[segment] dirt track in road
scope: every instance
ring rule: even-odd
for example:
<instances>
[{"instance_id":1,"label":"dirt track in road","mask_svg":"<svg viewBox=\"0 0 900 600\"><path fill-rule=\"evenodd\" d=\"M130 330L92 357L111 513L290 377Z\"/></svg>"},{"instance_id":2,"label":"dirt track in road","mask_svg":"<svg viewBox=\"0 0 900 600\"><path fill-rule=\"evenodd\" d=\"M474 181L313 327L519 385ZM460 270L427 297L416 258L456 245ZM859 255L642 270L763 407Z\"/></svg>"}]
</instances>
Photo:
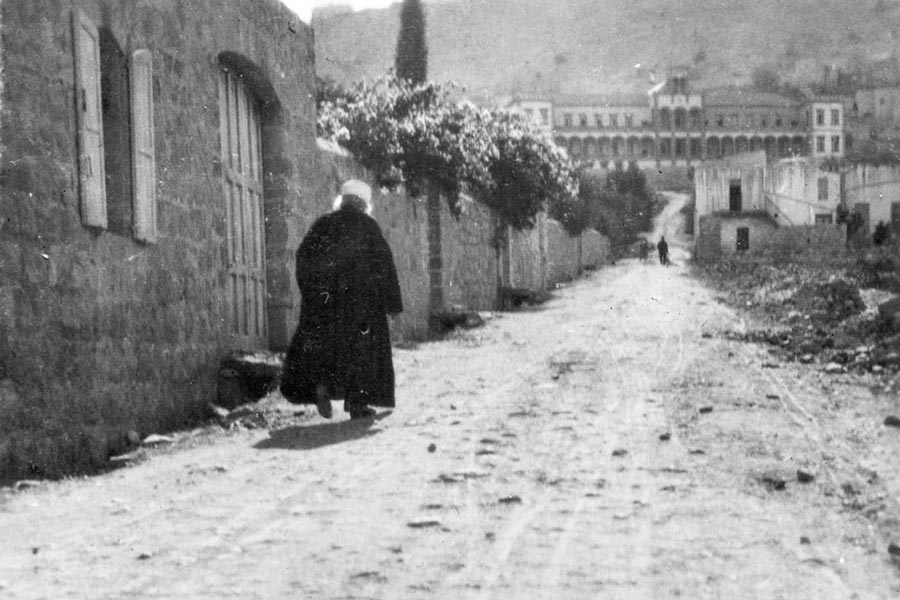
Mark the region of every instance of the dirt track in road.
<instances>
[{"instance_id":1,"label":"dirt track in road","mask_svg":"<svg viewBox=\"0 0 900 600\"><path fill-rule=\"evenodd\" d=\"M271 431L241 431L212 436L115 473L9 494L0 502L0 596L12 598L469 598L473 599L694 598L900 598L900 579L885 550L900 516L892 457L900 450L900 437L873 426L876 413L894 401L874 396L849 379L823 381L810 367L765 368L765 349L723 339L718 332L748 325L687 274L682 255L673 251L674 268L624 261L559 290L551 302L535 310L497 315L483 328L396 353L398 410L371 422L325 421L276 403L285 416ZM810 483L797 482L797 468L815 475Z\"/></svg>"}]
</instances>

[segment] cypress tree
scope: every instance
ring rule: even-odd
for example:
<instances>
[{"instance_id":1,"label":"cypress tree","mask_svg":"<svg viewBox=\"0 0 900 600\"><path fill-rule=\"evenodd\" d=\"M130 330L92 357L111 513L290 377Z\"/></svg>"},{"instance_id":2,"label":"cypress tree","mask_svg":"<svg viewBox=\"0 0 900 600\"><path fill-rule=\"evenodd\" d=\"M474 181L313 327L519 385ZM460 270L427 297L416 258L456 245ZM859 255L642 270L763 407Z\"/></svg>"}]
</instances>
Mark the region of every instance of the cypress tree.
<instances>
[{"instance_id":1,"label":"cypress tree","mask_svg":"<svg viewBox=\"0 0 900 600\"><path fill-rule=\"evenodd\" d=\"M401 10L400 21L400 29L396 48L395 67L397 76L401 79L408 80L415 84L424 83L427 78L427 48L425 38L425 21L424 14L420 0L404 0Z\"/></svg>"}]
</instances>

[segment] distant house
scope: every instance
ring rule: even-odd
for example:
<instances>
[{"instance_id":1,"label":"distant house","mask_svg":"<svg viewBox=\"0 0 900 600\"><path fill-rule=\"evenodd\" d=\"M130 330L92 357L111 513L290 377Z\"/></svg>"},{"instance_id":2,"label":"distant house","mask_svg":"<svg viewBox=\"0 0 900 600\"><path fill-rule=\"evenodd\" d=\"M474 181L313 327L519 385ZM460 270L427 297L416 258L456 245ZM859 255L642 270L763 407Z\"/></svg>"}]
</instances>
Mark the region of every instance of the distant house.
<instances>
[{"instance_id":1,"label":"distant house","mask_svg":"<svg viewBox=\"0 0 900 600\"><path fill-rule=\"evenodd\" d=\"M764 151L720 161L709 162L697 168L695 175L695 244L698 260L708 261L727 254L770 254L776 250L789 258L792 254L840 253L845 239L842 227L836 227L838 208L841 203L841 174L821 169L821 160L808 157L790 158L767 164Z\"/></svg>"},{"instance_id":2,"label":"distant house","mask_svg":"<svg viewBox=\"0 0 900 600\"><path fill-rule=\"evenodd\" d=\"M317 187L313 32L277 0L155 0L151 2L111 2L99 0L5 0L0 7L2 69L0 73L0 210L0 473L54 474L55 463L102 463L130 428L145 433L196 419L214 396L219 360L231 350L285 349L300 305L293 278L293 251L315 214L313 202L334 192Z\"/></svg>"}]
</instances>

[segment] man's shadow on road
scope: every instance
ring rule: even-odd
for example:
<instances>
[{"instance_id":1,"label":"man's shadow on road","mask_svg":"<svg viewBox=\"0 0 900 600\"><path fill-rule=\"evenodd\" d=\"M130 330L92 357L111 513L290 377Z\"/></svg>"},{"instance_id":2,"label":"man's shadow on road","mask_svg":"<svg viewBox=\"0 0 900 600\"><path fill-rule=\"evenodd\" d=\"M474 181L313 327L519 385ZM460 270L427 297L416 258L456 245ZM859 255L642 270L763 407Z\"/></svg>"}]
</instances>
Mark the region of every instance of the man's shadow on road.
<instances>
[{"instance_id":1,"label":"man's shadow on road","mask_svg":"<svg viewBox=\"0 0 900 600\"><path fill-rule=\"evenodd\" d=\"M310 450L331 445L365 438L380 433L382 429L373 429L374 425L379 421L389 416L392 411L386 411L371 418L354 420L345 420L305 426L292 426L270 432L270 437L255 444L254 448L262 449Z\"/></svg>"}]
</instances>

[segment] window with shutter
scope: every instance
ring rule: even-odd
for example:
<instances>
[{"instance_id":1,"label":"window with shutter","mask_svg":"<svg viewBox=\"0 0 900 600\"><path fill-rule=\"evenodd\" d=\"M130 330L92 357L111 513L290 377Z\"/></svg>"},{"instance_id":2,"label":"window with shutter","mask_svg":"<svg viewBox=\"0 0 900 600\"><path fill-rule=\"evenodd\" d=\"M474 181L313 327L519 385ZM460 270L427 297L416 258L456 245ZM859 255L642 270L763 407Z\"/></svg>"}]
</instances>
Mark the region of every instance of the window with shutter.
<instances>
[{"instance_id":1,"label":"window with shutter","mask_svg":"<svg viewBox=\"0 0 900 600\"><path fill-rule=\"evenodd\" d=\"M134 219L134 237L141 241L151 243L157 241L156 181L153 106L153 80L152 55L149 50L143 49L133 53L131 59L132 86L131 91L132 137L132 148L134 183L133 191Z\"/></svg>"},{"instance_id":2,"label":"window with shutter","mask_svg":"<svg viewBox=\"0 0 900 600\"><path fill-rule=\"evenodd\" d=\"M73 14L73 33L75 56L75 83L78 136L78 163L81 219L86 227L107 228L107 222L101 93L101 78L99 40L98 30L92 21L77 9Z\"/></svg>"}]
</instances>

